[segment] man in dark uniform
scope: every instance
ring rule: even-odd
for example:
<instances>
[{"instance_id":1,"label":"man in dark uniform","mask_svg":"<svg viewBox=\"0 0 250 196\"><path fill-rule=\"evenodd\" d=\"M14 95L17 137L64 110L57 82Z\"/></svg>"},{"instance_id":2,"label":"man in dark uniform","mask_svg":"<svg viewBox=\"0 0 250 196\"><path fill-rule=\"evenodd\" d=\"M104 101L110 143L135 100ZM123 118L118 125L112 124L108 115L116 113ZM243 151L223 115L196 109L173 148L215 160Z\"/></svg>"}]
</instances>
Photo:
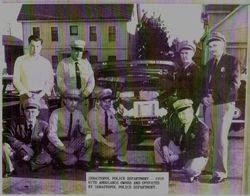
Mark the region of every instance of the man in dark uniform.
<instances>
[{"instance_id":1,"label":"man in dark uniform","mask_svg":"<svg viewBox=\"0 0 250 196\"><path fill-rule=\"evenodd\" d=\"M14 172L17 161L30 162L31 160L31 169L37 169L44 166L49 164L52 160L49 154L44 150L46 146L44 146L47 135L48 129L48 125L45 121L37 119L38 114L39 115L40 106L39 99L29 98L23 101L24 118L16 119L10 122L7 128L3 132L3 157L5 161L6 169L6 176Z\"/></svg>"},{"instance_id":2,"label":"man in dark uniform","mask_svg":"<svg viewBox=\"0 0 250 196\"><path fill-rule=\"evenodd\" d=\"M196 112L201 101L201 84L200 80L201 72L200 68L196 65L192 58L193 58L194 55L196 50L196 46L192 43L187 41L182 41L179 46L179 52L181 60L181 63L177 72L177 95L178 99L190 99L194 102L193 107L194 111Z\"/></svg>"},{"instance_id":3,"label":"man in dark uniform","mask_svg":"<svg viewBox=\"0 0 250 196\"><path fill-rule=\"evenodd\" d=\"M208 42L208 46L212 57L208 62L206 68L204 85L203 103L205 107L205 121L208 126L212 129L212 134L214 134L213 146L214 148L214 155L213 176L210 183L217 183L221 182L227 178L227 171L228 149L228 141L227 137L231 124L235 108L235 102L237 98L237 90L240 84L239 78L240 70L240 66L239 62L236 57L225 53L226 40L224 36L220 32L215 32L210 35Z\"/></svg>"},{"instance_id":4,"label":"man in dark uniform","mask_svg":"<svg viewBox=\"0 0 250 196\"><path fill-rule=\"evenodd\" d=\"M186 99L182 99L177 101L172 105L179 119L179 123L183 126L176 125L177 121L169 121L166 127L166 131L162 133L162 136L156 139L154 143L155 161L159 164L163 164L163 171L170 171L173 165L185 166L183 168L186 173L190 183L197 179L201 172L204 168L207 162L208 150L209 135L209 131L208 127L195 116L192 106L193 103L192 100Z\"/></svg>"},{"instance_id":5,"label":"man in dark uniform","mask_svg":"<svg viewBox=\"0 0 250 196\"><path fill-rule=\"evenodd\" d=\"M93 108L89 111L88 116L88 120L91 130L91 134L94 140L94 145L93 152L97 155L104 159L113 160L116 166L127 166L127 145L128 139L125 127L120 124L116 118L114 111L112 107L112 89L104 89L99 92L98 97L100 102Z\"/></svg>"}]
</instances>

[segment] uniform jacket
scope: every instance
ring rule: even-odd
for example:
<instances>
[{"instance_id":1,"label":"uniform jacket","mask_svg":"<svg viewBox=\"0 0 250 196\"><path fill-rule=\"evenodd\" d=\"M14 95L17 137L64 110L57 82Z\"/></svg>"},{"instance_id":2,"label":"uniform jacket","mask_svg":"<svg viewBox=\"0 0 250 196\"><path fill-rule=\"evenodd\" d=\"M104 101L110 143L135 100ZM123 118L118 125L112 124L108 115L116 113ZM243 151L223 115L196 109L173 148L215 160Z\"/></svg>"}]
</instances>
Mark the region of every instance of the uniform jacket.
<instances>
[{"instance_id":1,"label":"uniform jacket","mask_svg":"<svg viewBox=\"0 0 250 196\"><path fill-rule=\"evenodd\" d=\"M10 123L7 127L3 132L3 142L9 143L11 147L15 150L20 150L20 149L23 144L30 145L32 146L34 151L35 146L37 146L37 144L41 144L39 146L41 147L45 140L48 132L48 125L45 121L37 119L33 129L32 130L32 135L28 129L28 126L25 119L24 118L11 121Z\"/></svg>"},{"instance_id":2,"label":"uniform jacket","mask_svg":"<svg viewBox=\"0 0 250 196\"><path fill-rule=\"evenodd\" d=\"M214 101L214 104L221 104L236 101L237 97L237 90L239 86L240 82L239 78L240 72L240 65L237 59L233 56L227 54L223 54L220 60L216 66L214 64L214 59L209 60L206 66L204 86L204 94L203 92L204 97L208 96L209 93L211 93Z\"/></svg>"},{"instance_id":3,"label":"uniform jacket","mask_svg":"<svg viewBox=\"0 0 250 196\"><path fill-rule=\"evenodd\" d=\"M201 93L201 71L199 67L194 63L192 63L185 69L182 67L179 68L177 72L177 95L179 99L186 99L184 98L190 99L197 105L200 103L202 94Z\"/></svg>"},{"instance_id":4,"label":"uniform jacket","mask_svg":"<svg viewBox=\"0 0 250 196\"><path fill-rule=\"evenodd\" d=\"M168 146L171 140L172 141L176 144L174 145L180 146L181 151L182 153L178 156L180 156L180 160L186 160L198 157L207 157L208 155L208 151L209 145L208 147L209 139L209 128L202 122L196 117L193 120L187 132L182 135L184 131L177 119L176 115L171 121L169 121L165 132L162 133L161 141L161 145L164 146Z\"/></svg>"}]
</instances>

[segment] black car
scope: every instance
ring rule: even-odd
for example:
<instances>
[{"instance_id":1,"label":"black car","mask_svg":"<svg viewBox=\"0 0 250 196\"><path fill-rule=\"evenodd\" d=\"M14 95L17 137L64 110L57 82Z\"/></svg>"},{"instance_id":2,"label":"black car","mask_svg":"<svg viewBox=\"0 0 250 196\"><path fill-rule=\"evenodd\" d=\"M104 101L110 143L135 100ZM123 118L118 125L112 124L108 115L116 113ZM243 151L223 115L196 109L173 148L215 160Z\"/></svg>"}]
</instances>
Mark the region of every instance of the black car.
<instances>
[{"instance_id":1,"label":"black car","mask_svg":"<svg viewBox=\"0 0 250 196\"><path fill-rule=\"evenodd\" d=\"M142 61L126 61L106 62L95 64L95 72L96 86L102 88L112 88L115 98L114 107L121 122L127 124L130 138L135 142L140 142L145 136L150 135L158 136L164 127L162 120L168 113L166 105L169 97L173 91L175 83L176 65L171 61L140 60Z\"/></svg>"}]
</instances>

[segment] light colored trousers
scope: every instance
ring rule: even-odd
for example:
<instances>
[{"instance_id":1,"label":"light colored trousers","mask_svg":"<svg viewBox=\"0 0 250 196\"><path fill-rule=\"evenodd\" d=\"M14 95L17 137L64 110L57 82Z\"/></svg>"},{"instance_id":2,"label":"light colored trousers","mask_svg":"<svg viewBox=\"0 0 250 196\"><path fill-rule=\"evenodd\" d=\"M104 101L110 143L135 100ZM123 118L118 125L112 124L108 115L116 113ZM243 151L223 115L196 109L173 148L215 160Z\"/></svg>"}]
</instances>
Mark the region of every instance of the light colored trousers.
<instances>
[{"instance_id":1,"label":"light colored trousers","mask_svg":"<svg viewBox=\"0 0 250 196\"><path fill-rule=\"evenodd\" d=\"M183 169L187 174L190 177L192 177L200 175L202 170L205 168L206 164L208 159L204 157L196 157L198 158L188 159L183 168ZM157 138L154 142L154 146L155 162L159 164L165 163L164 157L165 157L163 150L162 152L161 142L161 138ZM167 147L175 154L180 154L181 152L181 151L178 145L177 147L171 140L169 144Z\"/></svg>"},{"instance_id":2,"label":"light colored trousers","mask_svg":"<svg viewBox=\"0 0 250 196\"><path fill-rule=\"evenodd\" d=\"M216 176L226 178L228 174L228 136L229 131L232 121L235 109L235 102L231 102L229 103L214 105L212 105L208 107L206 107L205 112L205 123L211 128L212 132L212 136L210 137L212 140L212 149L213 149L211 153L213 156L213 166L212 168L213 172L213 176Z\"/></svg>"},{"instance_id":3,"label":"light colored trousers","mask_svg":"<svg viewBox=\"0 0 250 196\"><path fill-rule=\"evenodd\" d=\"M14 157L16 157L23 158L19 156L15 156L15 153L19 153L20 152L16 151L13 149L11 147L8 143L4 143L3 146L3 159L5 162L6 168L6 172L11 172L15 169L15 165L17 160L14 159ZM50 164L50 163L52 160L52 159L49 154L45 151L43 149L43 151L36 156L37 157L32 157L30 163L31 163L32 169L38 169Z\"/></svg>"},{"instance_id":4,"label":"light colored trousers","mask_svg":"<svg viewBox=\"0 0 250 196\"><path fill-rule=\"evenodd\" d=\"M84 161L89 162L91 159L92 152L93 148L93 144L92 139L89 139L85 141L83 137L80 137L76 138L72 138L71 141L63 141L63 142L65 146L69 146L74 149L74 153L72 154L67 153L58 149L51 143L50 142L47 148L53 158L55 158L55 156L64 164L68 166L70 166L76 164L78 160L80 161Z\"/></svg>"},{"instance_id":5,"label":"light colored trousers","mask_svg":"<svg viewBox=\"0 0 250 196\"><path fill-rule=\"evenodd\" d=\"M127 155L127 149L128 137L126 132L124 131L120 131L111 134L106 137L107 140L115 143L115 148L111 148L107 146L96 141L94 143L94 153L96 153L98 154L105 159L109 159L113 157L113 156L117 156L117 158L121 161L126 161L128 160Z\"/></svg>"}]
</instances>

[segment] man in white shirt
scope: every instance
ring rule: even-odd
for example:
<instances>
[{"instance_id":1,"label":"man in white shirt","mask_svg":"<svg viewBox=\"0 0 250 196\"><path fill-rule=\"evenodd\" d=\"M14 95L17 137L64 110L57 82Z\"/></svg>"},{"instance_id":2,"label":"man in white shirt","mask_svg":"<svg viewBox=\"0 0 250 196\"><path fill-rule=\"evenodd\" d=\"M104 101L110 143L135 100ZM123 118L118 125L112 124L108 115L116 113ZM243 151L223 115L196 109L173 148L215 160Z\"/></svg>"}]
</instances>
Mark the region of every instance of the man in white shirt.
<instances>
[{"instance_id":1,"label":"man in white shirt","mask_svg":"<svg viewBox=\"0 0 250 196\"><path fill-rule=\"evenodd\" d=\"M49 131L48 138L50 142L48 146L49 151L53 158L57 160L61 166L72 166L76 164L82 169L86 170L90 170L90 162L92 151L92 142L90 133L90 129L87 122L83 116L81 111L76 108L78 104L80 99L80 91L77 89L70 89L63 94L63 100L64 106L53 111L50 117L49 122Z\"/></svg>"},{"instance_id":2,"label":"man in white shirt","mask_svg":"<svg viewBox=\"0 0 250 196\"><path fill-rule=\"evenodd\" d=\"M48 122L49 113L47 101L47 97L51 95L51 91L54 85L54 75L51 63L45 58L40 55L41 50L42 48L43 40L35 35L31 35L28 40L29 44L29 53L24 55L17 58L15 62L14 69L13 83L18 91L20 95L20 105L22 105L22 101L30 97L34 97L36 99L40 100L41 109L39 117L44 120Z\"/></svg>"},{"instance_id":3,"label":"man in white shirt","mask_svg":"<svg viewBox=\"0 0 250 196\"><path fill-rule=\"evenodd\" d=\"M82 57L85 46L85 42L82 40L75 40L71 42L71 54L69 58L66 58L61 61L58 65L57 70L57 83L58 89L61 94L67 90L69 89L76 88L80 90L81 94L82 97L86 100L83 104L83 112L87 112L88 110L88 104L86 99L92 92L94 88L95 84L94 74L91 65L87 59L83 59Z\"/></svg>"},{"instance_id":4,"label":"man in white shirt","mask_svg":"<svg viewBox=\"0 0 250 196\"><path fill-rule=\"evenodd\" d=\"M126 128L119 124L114 113L111 108L112 104L112 89L102 89L98 95L100 103L90 110L88 114L88 120L91 130L91 134L94 141L94 145L93 149L94 155L98 155L100 158L105 159L112 160L116 166L127 166L127 145L128 139L126 131Z\"/></svg>"}]
</instances>

